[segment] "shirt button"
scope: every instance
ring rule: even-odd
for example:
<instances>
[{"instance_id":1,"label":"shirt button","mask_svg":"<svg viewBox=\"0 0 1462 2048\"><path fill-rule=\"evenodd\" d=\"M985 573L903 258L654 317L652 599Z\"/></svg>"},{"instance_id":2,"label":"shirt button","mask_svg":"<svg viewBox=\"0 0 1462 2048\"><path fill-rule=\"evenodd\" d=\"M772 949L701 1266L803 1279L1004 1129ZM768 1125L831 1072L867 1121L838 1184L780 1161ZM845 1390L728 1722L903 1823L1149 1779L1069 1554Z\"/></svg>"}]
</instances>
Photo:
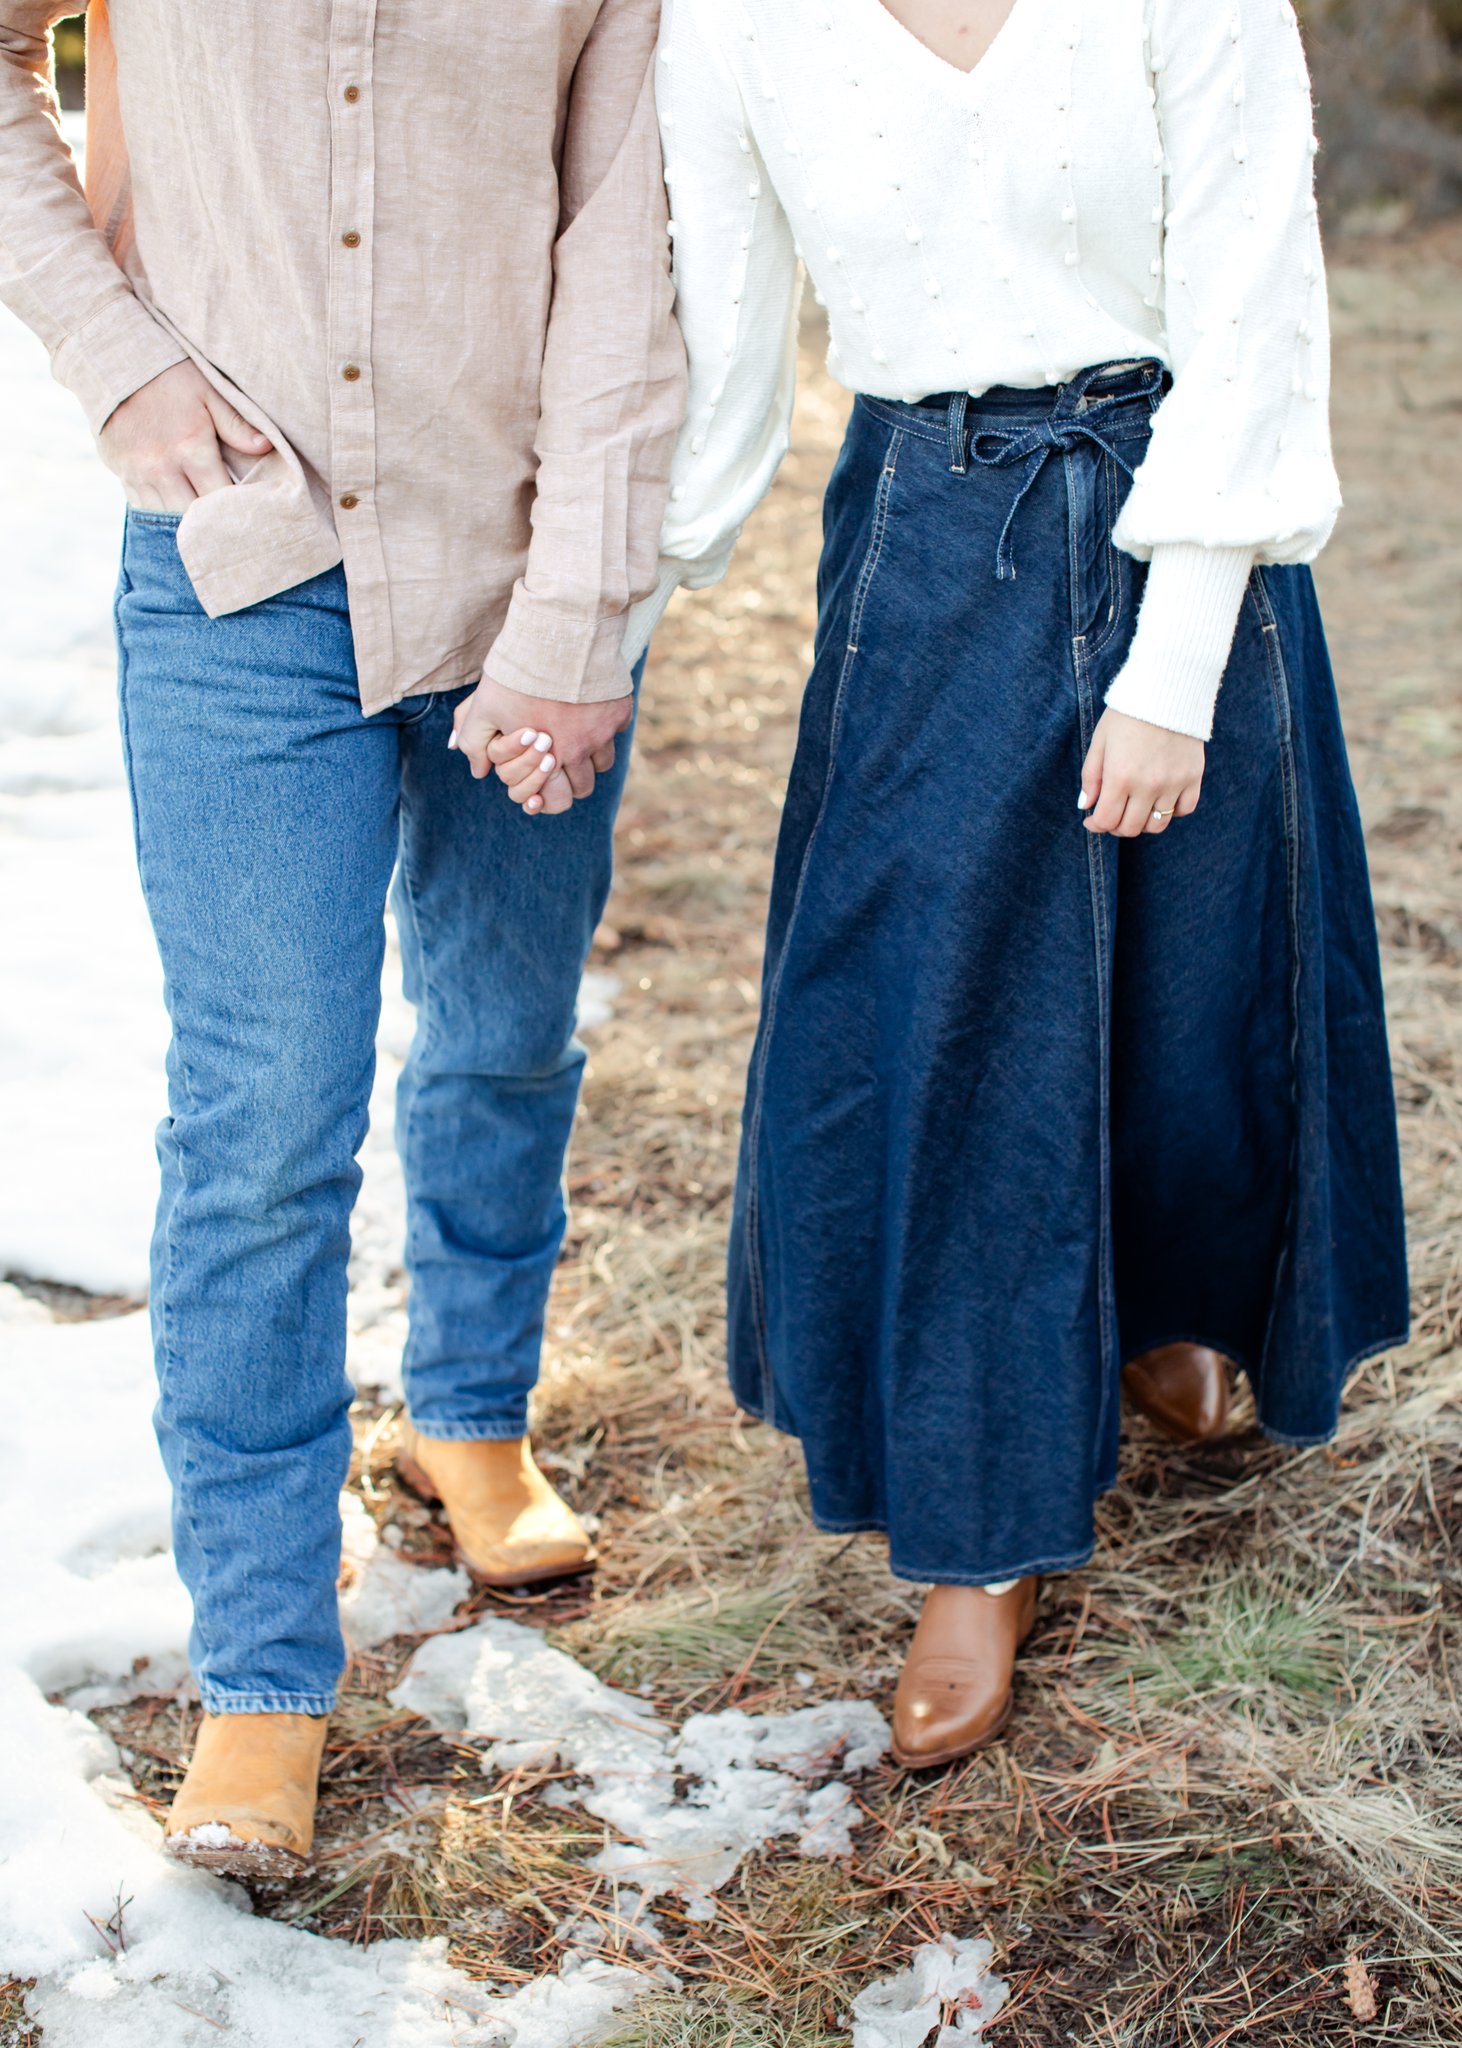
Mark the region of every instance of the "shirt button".
<instances>
[{"instance_id":1,"label":"shirt button","mask_svg":"<svg viewBox=\"0 0 1462 2048\"><path fill-rule=\"evenodd\" d=\"M362 238L358 231L348 231L342 234L342 243L348 248L354 249L360 246Z\"/></svg>"},{"instance_id":2,"label":"shirt button","mask_svg":"<svg viewBox=\"0 0 1462 2048\"><path fill-rule=\"evenodd\" d=\"M349 510L356 509L359 502L358 497L350 492L340 496L339 504L342 509Z\"/></svg>"},{"instance_id":3,"label":"shirt button","mask_svg":"<svg viewBox=\"0 0 1462 2048\"><path fill-rule=\"evenodd\" d=\"M346 382L356 382L361 376L360 368L353 364L347 364L342 371L342 375Z\"/></svg>"},{"instance_id":4,"label":"shirt button","mask_svg":"<svg viewBox=\"0 0 1462 2048\"><path fill-rule=\"evenodd\" d=\"M361 88L355 84L351 84L344 87L343 97L349 103L353 104L359 101L361 94Z\"/></svg>"}]
</instances>

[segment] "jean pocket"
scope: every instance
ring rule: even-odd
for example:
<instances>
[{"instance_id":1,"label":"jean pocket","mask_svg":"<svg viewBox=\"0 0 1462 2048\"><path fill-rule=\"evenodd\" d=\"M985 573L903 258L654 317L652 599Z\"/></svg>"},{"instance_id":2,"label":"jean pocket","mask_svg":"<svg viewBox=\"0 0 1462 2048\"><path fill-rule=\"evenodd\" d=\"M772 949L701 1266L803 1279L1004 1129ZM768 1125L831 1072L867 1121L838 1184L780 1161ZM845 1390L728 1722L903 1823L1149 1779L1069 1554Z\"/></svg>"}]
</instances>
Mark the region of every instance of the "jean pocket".
<instances>
[{"instance_id":1,"label":"jean pocket","mask_svg":"<svg viewBox=\"0 0 1462 2048\"><path fill-rule=\"evenodd\" d=\"M134 507L129 504L126 509L126 523L129 528L144 527L157 528L175 532L183 517L183 513Z\"/></svg>"}]
</instances>

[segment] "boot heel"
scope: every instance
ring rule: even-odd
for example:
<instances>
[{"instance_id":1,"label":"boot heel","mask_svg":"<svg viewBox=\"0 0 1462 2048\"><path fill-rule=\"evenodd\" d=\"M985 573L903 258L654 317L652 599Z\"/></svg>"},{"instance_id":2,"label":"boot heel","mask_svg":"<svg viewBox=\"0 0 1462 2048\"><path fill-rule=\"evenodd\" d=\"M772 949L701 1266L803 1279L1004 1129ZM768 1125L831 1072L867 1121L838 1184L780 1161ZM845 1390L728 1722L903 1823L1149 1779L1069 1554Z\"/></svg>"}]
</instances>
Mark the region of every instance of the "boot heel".
<instances>
[{"instance_id":1,"label":"boot heel","mask_svg":"<svg viewBox=\"0 0 1462 2048\"><path fill-rule=\"evenodd\" d=\"M428 1504L441 1506L441 1496L424 1470L412 1458L406 1457L396 1460L396 1472L403 1484L414 1494Z\"/></svg>"}]
</instances>

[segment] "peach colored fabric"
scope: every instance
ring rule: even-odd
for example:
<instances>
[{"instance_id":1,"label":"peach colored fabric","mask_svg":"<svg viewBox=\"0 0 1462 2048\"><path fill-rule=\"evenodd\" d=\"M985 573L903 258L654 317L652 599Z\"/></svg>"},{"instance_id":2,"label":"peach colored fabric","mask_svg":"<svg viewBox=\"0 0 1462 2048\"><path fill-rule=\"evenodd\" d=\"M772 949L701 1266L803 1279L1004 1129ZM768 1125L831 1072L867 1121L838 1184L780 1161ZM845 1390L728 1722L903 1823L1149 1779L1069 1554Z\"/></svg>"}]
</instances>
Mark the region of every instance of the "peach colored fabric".
<instances>
[{"instance_id":1,"label":"peach colored fabric","mask_svg":"<svg viewBox=\"0 0 1462 2048\"><path fill-rule=\"evenodd\" d=\"M546 0L489 8L474 0L250 0L249 6L94 0L89 13L87 195L61 135L51 82L49 32L67 0L0 0L0 296L38 332L98 431L119 403L166 367L189 357L277 446L183 516L178 545L200 601L211 615L242 609L344 561L365 710L481 675L561 701L602 701L630 689L622 647L628 606L652 589L671 451L684 406L684 355L675 325L652 70L659 0Z\"/></svg>"}]
</instances>

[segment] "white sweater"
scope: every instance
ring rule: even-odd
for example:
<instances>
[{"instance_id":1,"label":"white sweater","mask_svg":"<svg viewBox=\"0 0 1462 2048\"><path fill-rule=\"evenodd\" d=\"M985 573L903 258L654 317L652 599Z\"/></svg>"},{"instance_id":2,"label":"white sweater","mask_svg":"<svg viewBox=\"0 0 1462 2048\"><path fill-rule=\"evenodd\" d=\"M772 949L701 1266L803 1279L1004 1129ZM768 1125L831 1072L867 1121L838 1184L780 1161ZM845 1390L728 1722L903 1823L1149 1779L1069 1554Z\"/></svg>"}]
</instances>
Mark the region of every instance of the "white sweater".
<instances>
[{"instance_id":1,"label":"white sweater","mask_svg":"<svg viewBox=\"0 0 1462 2048\"><path fill-rule=\"evenodd\" d=\"M1175 374L1115 537L1119 547L1152 564L1134 646L1106 701L1147 721L1206 739L1252 564L1309 562L1326 542L1340 504L1328 437L1328 314L1314 200L1311 90L1290 0L1021 0L971 75L936 58L876 0L667 0L658 71L680 314L691 364L690 412L675 461L659 588L631 623L637 652L678 582L699 588L723 575L741 525L769 487L786 446L793 391L800 251L830 317L829 371L851 391L908 401L951 390L1053 385L1096 363L1157 357Z\"/></svg>"}]
</instances>

